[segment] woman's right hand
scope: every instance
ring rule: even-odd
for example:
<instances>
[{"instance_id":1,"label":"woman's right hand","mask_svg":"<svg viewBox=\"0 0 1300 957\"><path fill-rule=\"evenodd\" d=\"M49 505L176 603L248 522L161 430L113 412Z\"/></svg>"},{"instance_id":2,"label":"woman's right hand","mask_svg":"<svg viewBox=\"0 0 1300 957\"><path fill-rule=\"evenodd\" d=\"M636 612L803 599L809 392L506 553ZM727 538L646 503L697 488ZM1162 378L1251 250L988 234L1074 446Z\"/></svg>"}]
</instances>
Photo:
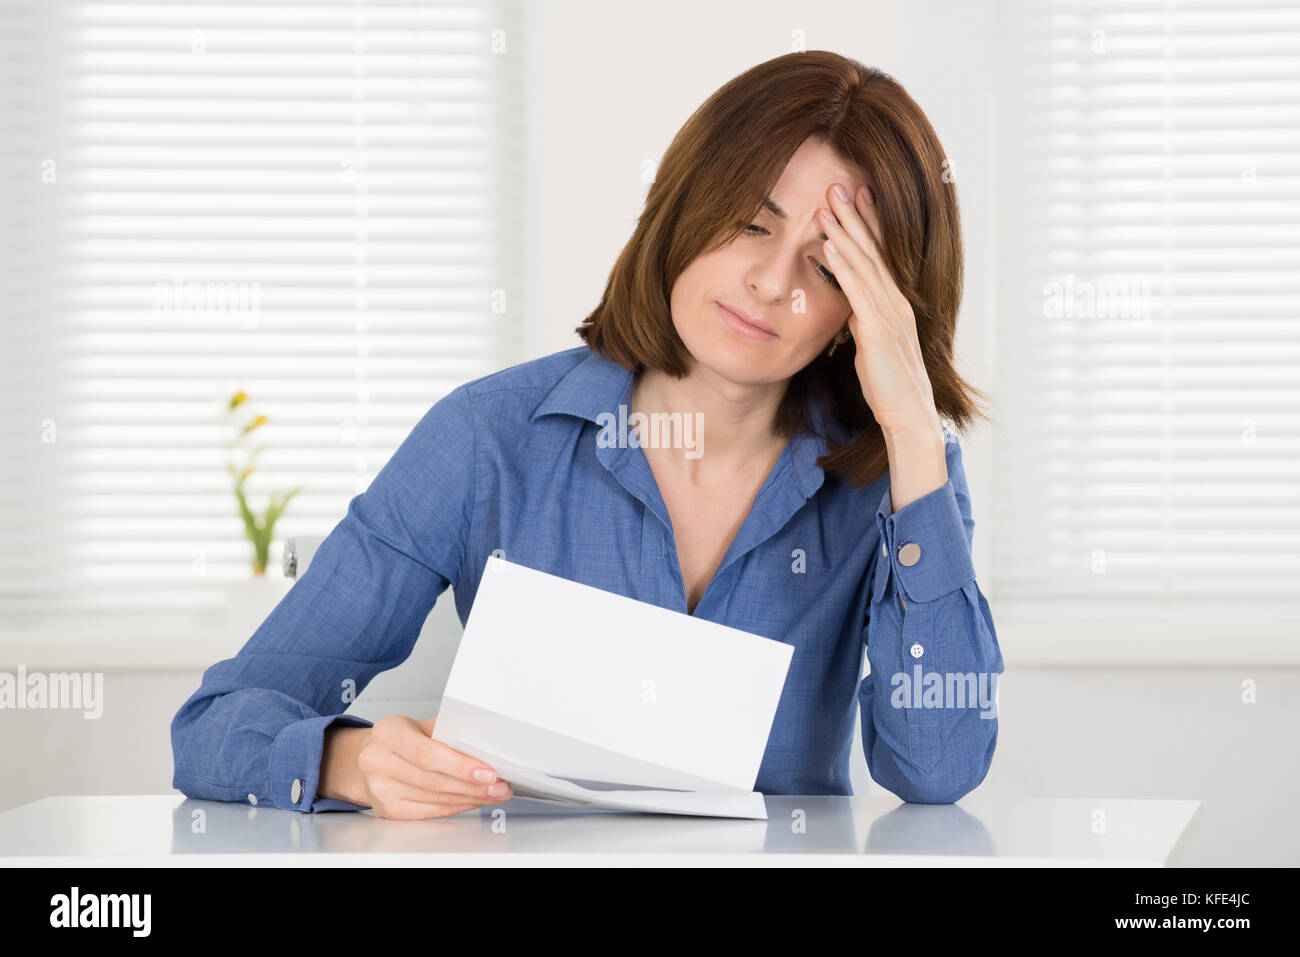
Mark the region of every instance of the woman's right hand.
<instances>
[{"instance_id":1,"label":"woman's right hand","mask_svg":"<svg viewBox=\"0 0 1300 957\"><path fill-rule=\"evenodd\" d=\"M437 718L419 721L404 715L388 715L369 728L338 726L327 729L320 794L372 808L379 817L402 820L417 820L454 815L487 804L498 804L510 800L514 790L505 782L499 780L491 766L430 737Z\"/></svg>"}]
</instances>

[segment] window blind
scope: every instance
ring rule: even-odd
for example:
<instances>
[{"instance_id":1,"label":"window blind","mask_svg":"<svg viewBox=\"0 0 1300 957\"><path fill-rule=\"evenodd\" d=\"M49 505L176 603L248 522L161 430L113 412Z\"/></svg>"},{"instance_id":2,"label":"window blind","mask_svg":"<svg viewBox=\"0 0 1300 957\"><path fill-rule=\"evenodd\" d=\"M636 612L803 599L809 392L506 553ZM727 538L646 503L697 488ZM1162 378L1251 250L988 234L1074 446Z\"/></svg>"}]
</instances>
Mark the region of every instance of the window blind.
<instances>
[{"instance_id":1,"label":"window blind","mask_svg":"<svg viewBox=\"0 0 1300 957\"><path fill-rule=\"evenodd\" d=\"M0 39L3 100L3 396L0 610L9 626L210 613L222 607L225 583L250 578L253 558L226 469L233 427L221 417L236 391L249 397L237 411L268 416L246 444L265 447L244 489L259 515L274 491L305 485L277 524L266 573L278 576L283 537L327 534L432 404L462 382L519 361L523 207L522 6L517 0L314 2L225 0L219 3L10 1Z\"/></svg>"},{"instance_id":2,"label":"window blind","mask_svg":"<svg viewBox=\"0 0 1300 957\"><path fill-rule=\"evenodd\" d=\"M1002 613L1109 620L1118 626L1146 619L1300 619L1300 6L1270 2L1016 2L998 8L998 289L993 586Z\"/></svg>"}]
</instances>

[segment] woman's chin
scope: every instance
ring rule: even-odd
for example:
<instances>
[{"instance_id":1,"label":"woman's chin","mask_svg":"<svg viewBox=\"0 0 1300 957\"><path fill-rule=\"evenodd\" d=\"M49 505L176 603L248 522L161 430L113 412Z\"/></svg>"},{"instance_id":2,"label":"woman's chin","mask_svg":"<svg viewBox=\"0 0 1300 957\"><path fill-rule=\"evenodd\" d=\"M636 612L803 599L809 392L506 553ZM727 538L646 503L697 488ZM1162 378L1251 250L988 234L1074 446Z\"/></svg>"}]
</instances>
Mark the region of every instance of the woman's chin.
<instances>
[{"instance_id":1,"label":"woman's chin","mask_svg":"<svg viewBox=\"0 0 1300 957\"><path fill-rule=\"evenodd\" d=\"M740 385L764 385L787 378L776 369L771 359L742 344L715 347L703 355L697 355L698 364L708 368L716 375Z\"/></svg>"}]
</instances>

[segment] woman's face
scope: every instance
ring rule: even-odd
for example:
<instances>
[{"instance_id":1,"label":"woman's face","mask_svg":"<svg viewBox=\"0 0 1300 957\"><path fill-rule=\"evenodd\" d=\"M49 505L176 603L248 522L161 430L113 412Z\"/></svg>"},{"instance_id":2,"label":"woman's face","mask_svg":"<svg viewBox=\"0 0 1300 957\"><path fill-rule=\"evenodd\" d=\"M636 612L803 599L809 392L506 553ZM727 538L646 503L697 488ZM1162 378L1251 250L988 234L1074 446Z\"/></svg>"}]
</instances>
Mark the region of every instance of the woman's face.
<instances>
[{"instance_id":1,"label":"woman's face","mask_svg":"<svg viewBox=\"0 0 1300 957\"><path fill-rule=\"evenodd\" d=\"M827 191L833 182L843 185L850 195L867 180L822 142L810 138L794 153L757 218L727 245L699 256L680 274L671 291L670 306L675 328L695 361L723 378L739 384L764 384L787 380L814 359L844 326L852 308L847 298L829 278L831 274L822 245L826 234L817 219L818 210L828 206ZM740 324L719 303L744 312L770 330L767 334Z\"/></svg>"}]
</instances>

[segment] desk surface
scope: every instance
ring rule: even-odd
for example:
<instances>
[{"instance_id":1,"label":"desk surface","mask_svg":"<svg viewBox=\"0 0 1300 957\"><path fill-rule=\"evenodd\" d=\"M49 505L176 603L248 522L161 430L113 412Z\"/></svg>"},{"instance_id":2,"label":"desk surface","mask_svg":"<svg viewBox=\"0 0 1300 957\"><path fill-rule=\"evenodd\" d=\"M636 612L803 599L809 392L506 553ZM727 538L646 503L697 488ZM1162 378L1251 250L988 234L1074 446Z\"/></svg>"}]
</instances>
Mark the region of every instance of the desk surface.
<instances>
[{"instance_id":1,"label":"desk surface","mask_svg":"<svg viewBox=\"0 0 1300 957\"><path fill-rule=\"evenodd\" d=\"M991 798L971 796L954 805L918 805L878 796L766 796L768 820L756 821L562 809L521 798L451 817L424 821L385 821L369 811L311 813L191 799L176 794L131 796L54 796L0 814L0 866L105 864L228 864L355 866L410 865L735 863L744 854L746 863L862 865L1024 865L1167 866L1201 803L1194 800Z\"/></svg>"}]
</instances>

